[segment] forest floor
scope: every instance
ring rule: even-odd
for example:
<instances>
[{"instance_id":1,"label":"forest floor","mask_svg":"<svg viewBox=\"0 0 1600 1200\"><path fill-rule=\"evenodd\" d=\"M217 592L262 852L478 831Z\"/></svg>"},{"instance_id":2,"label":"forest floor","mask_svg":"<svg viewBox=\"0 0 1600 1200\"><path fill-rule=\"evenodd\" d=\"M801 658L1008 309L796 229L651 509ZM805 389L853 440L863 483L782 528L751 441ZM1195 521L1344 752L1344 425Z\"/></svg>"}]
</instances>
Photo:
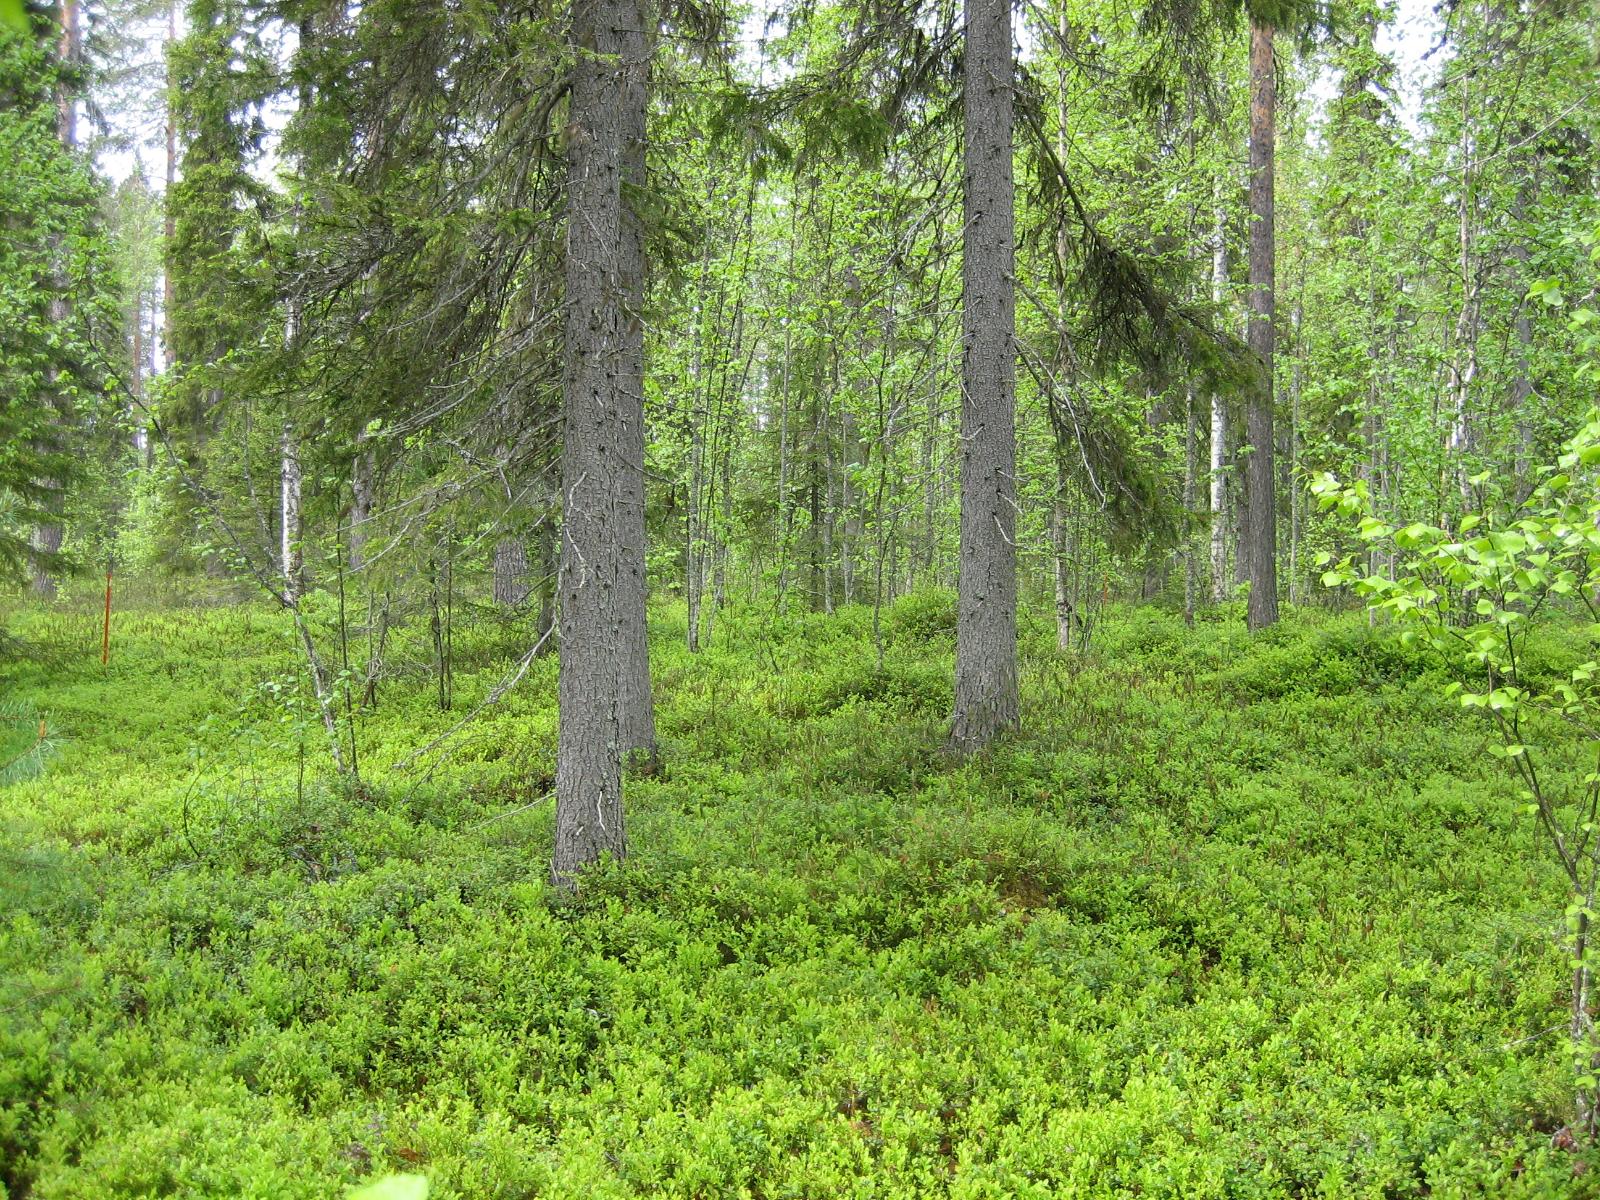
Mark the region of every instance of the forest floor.
<instances>
[{"instance_id":1,"label":"forest floor","mask_svg":"<svg viewBox=\"0 0 1600 1200\"><path fill-rule=\"evenodd\" d=\"M89 602L0 614L38 657L0 667L0 694L46 712L63 740L42 774L0 791L0 1192L14 1200L135 1196L321 1197L388 1170L427 1171L438 1197L966 1197L1593 1196L1597 1175L1550 1140L1571 1114L1563 1016L1562 885L1484 746L1488 729L1439 695L1439 677L1357 616L1299 613L1252 641L1231 607L1191 629L1151 607L1107 614L1087 655L1058 654L1044 613L1024 619L1025 730L987 757L956 765L940 749L952 678L950 597L903 598L886 614L880 670L868 610L776 619L769 608L720 619L709 651L686 653L681 607L655 611L654 669L664 768L627 788L632 860L564 904L547 888L556 664L546 658L443 753L400 765L479 701L530 643L530 621L462 612L455 627L453 712L442 713L424 628L398 635L376 711L360 720L361 793L330 791L320 731L297 696L294 647L283 618L259 607L147 607L119 613L110 669L100 667L98 614Z\"/></svg>"}]
</instances>

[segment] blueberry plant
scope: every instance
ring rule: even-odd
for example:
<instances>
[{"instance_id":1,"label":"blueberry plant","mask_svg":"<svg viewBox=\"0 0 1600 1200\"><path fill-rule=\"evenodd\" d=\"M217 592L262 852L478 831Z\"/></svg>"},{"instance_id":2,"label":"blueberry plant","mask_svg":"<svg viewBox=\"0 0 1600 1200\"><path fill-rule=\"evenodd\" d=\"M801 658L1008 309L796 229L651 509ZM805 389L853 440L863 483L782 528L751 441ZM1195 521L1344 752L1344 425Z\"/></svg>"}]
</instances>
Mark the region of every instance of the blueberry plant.
<instances>
[{"instance_id":1,"label":"blueberry plant","mask_svg":"<svg viewBox=\"0 0 1600 1200\"><path fill-rule=\"evenodd\" d=\"M1600 1114L1600 1046L1592 1010L1600 952L1595 947L1596 894L1600 884L1600 407L1595 407L1525 501L1509 510L1469 513L1450 524L1392 524L1377 516L1365 481L1345 484L1326 472L1310 482L1321 506L1356 521L1358 537L1393 565L1386 573L1364 570L1354 557L1336 563L1324 553L1324 585L1353 588L1373 612L1386 613L1403 625L1401 640L1436 651L1454 676L1445 686L1463 707L1483 714L1497 735L1487 750L1505 766L1529 815L1535 818L1568 883L1567 940L1572 972L1569 1033L1577 1067L1576 1090L1578 1127L1593 1137ZM1589 654L1554 671L1530 647L1537 635L1561 625L1581 627ZM1600 361L1600 321L1592 307L1577 305L1568 317L1571 330L1587 357L1583 372L1592 378ZM1553 309L1568 304L1557 280L1536 282L1529 294ZM1600 263L1600 229L1576 238ZM1488 480L1480 475L1469 482L1479 488Z\"/></svg>"}]
</instances>

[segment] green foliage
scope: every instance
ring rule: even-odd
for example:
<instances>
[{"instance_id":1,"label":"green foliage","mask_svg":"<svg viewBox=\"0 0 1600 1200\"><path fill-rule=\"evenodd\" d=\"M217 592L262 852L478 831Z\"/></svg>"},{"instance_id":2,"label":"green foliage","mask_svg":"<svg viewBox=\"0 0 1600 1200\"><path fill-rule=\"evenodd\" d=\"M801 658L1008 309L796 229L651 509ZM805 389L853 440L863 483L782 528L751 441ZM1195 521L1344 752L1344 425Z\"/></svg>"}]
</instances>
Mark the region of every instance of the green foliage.
<instances>
[{"instance_id":1,"label":"green foliage","mask_svg":"<svg viewBox=\"0 0 1600 1200\"><path fill-rule=\"evenodd\" d=\"M1594 411L1526 502L1511 514L1467 514L1451 530L1419 521L1396 528L1371 514L1368 490L1359 483L1346 489L1328 475L1313 484L1323 505L1357 521L1361 538L1391 549L1388 574L1367 574L1346 561L1323 576L1329 586L1353 585L1372 610L1396 617L1407 627L1400 637L1421 642L1440 655L1456 677L1445 688L1464 708L1487 716L1497 736L1485 751L1503 762L1529 815L1537 819L1570 885L1571 948L1577 968L1571 1032L1580 1054L1578 1085L1584 1106L1598 1083L1586 979L1600 960L1587 944L1600 875L1600 665L1592 650L1600 638L1600 496L1591 469L1600 459L1600 409ZM1534 653L1537 640L1552 627L1582 630L1582 653L1557 665ZM1592 1127L1594 1119L1587 1107L1582 1120Z\"/></svg>"},{"instance_id":2,"label":"green foliage","mask_svg":"<svg viewBox=\"0 0 1600 1200\"><path fill-rule=\"evenodd\" d=\"M104 259L109 248L95 218L99 192L84 162L64 148L57 137L54 87L61 86L63 71L40 42L18 36L0 24L0 163L0 213L5 213L5 236L0 241L0 582L16 582L31 564L58 568L60 559L29 544L32 532L41 523L61 520L68 487L86 475L82 430L91 420L106 420L101 394L103 345L96 345L110 311L111 286Z\"/></svg>"},{"instance_id":3,"label":"green foliage","mask_svg":"<svg viewBox=\"0 0 1600 1200\"><path fill-rule=\"evenodd\" d=\"M556 672L547 660L439 756L402 771L396 764L449 726L420 667L388 680L358 728L367 792L331 790L268 681L293 680L288 618L255 606L123 609L111 671L99 668L93 606L18 611L10 622L59 661L10 669L17 695L50 708L66 739L48 777L9 787L0 854L0 1172L11 1194L324 1197L390 1171L427 1172L433 1197L778 1195L1275 1197L1297 1195L1593 1196L1549 1132L1570 1121L1560 1040L1545 1035L1566 970L1549 934L1562 883L1534 857L1535 832L1476 758L1478 724L1440 700L1423 658L1369 632L1358 617L1293 613L1268 641L1249 639L1236 619L1184 624L1154 609L1108 609L1095 651L1069 663L1044 643L1024 661L1025 730L985 759L953 764L940 753L950 665L943 593L897 603L880 672L867 608L773 618L767 605L724 613L716 645L695 656L681 646L682 608L656 609L655 669L665 771L629 782L632 861L564 902L546 887ZM461 618L457 693L470 704L496 683L519 648L488 615ZM428 633L406 626L394 634L403 661Z\"/></svg>"},{"instance_id":4,"label":"green foliage","mask_svg":"<svg viewBox=\"0 0 1600 1200\"><path fill-rule=\"evenodd\" d=\"M429 1190L426 1177L418 1175L394 1175L358 1189L350 1193L348 1200L426 1200Z\"/></svg>"},{"instance_id":5,"label":"green foliage","mask_svg":"<svg viewBox=\"0 0 1600 1200\"><path fill-rule=\"evenodd\" d=\"M8 699L0 699L0 787L34 777L42 771L45 763L55 748L47 722L30 703Z\"/></svg>"}]
</instances>

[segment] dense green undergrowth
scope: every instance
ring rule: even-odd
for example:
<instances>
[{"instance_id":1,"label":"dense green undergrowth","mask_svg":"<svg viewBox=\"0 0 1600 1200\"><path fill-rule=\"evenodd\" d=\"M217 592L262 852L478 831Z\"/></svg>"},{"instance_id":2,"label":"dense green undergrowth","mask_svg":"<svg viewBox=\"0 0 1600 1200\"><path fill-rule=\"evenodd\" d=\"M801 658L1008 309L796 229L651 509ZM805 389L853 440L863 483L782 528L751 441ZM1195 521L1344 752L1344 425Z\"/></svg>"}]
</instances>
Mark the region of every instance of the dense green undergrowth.
<instances>
[{"instance_id":1,"label":"dense green undergrowth","mask_svg":"<svg viewBox=\"0 0 1600 1200\"><path fill-rule=\"evenodd\" d=\"M540 659L513 693L435 752L406 762L487 693L531 640L527 624L482 613L456 628L455 712L439 713L421 630L400 636L376 710L359 725L360 793L331 791L282 618L253 606L136 609L119 615L113 664L103 672L92 609L17 610L6 622L38 655L3 667L4 697L49 716L58 744L43 770L0 791L0 1187L12 1200L153 1196L324 1197L391 1169L427 1171L436 1197L1595 1196L1581 1157L1550 1146L1571 1112L1562 1022L1561 886L1506 784L1482 761L1487 730L1439 696L1438 678L1359 618L1300 613L1252 642L1232 611L1188 628L1151 608L1111 613L1087 658L1058 655L1043 619L1024 622L1025 731L988 757L956 765L939 752L952 675L949 598L921 595L887 613L880 667L869 610L782 618L755 609L721 620L715 646L693 658L682 649L682 610L656 610L655 677L665 768L628 786L632 861L563 904L545 885L554 747L554 662Z\"/></svg>"}]
</instances>

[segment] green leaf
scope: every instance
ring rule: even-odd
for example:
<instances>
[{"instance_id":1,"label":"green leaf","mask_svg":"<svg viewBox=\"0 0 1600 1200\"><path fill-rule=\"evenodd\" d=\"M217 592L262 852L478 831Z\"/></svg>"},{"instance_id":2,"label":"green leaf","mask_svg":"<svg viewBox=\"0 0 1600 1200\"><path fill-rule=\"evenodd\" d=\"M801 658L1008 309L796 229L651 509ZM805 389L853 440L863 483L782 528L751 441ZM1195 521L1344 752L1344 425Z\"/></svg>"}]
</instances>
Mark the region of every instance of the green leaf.
<instances>
[{"instance_id":1,"label":"green leaf","mask_svg":"<svg viewBox=\"0 0 1600 1200\"><path fill-rule=\"evenodd\" d=\"M429 1189L427 1177L416 1174L390 1176L367 1185L349 1194L348 1200L426 1200Z\"/></svg>"}]
</instances>

